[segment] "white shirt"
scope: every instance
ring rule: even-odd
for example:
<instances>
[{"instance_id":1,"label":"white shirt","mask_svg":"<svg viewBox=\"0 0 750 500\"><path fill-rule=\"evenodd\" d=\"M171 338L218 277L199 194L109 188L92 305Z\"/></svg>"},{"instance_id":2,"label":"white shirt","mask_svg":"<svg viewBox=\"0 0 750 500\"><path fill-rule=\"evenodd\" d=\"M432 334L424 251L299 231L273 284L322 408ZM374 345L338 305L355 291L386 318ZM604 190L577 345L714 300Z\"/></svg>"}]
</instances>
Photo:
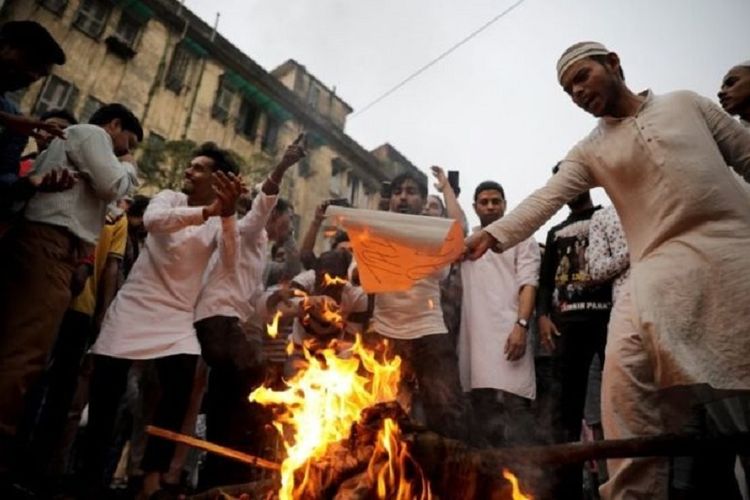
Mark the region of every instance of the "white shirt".
<instances>
[{"instance_id":1,"label":"white shirt","mask_svg":"<svg viewBox=\"0 0 750 500\"><path fill-rule=\"evenodd\" d=\"M476 261L466 261L461 264L461 275L463 288L461 322L458 346L460 379L464 391L482 388L498 389L534 400L536 393L534 359L530 335L527 335L527 348L520 360L508 361L504 349L508 338L518 318L519 294L521 287L528 285L537 287L541 259L540 250L536 241L530 237L512 248L501 253L490 251Z\"/></svg>"},{"instance_id":2,"label":"white shirt","mask_svg":"<svg viewBox=\"0 0 750 500\"><path fill-rule=\"evenodd\" d=\"M218 252L214 253L209 264L205 282L199 296L195 311L195 321L215 316L237 317L244 323L253 313L254 308L250 300L262 287L262 275L267 254L268 238L264 227L277 201L277 195L266 195L261 191L253 201L251 210L238 221L239 244L235 266L226 266L221 264Z\"/></svg>"},{"instance_id":3,"label":"white shirt","mask_svg":"<svg viewBox=\"0 0 750 500\"><path fill-rule=\"evenodd\" d=\"M144 215L144 225L148 233L144 246L127 280L119 291L106 313L98 339L92 348L92 353L127 359L150 359L179 354L199 355L201 351L193 326L194 309L201 287L201 281L209 260L217 245L223 249L222 262L233 262L235 258L237 231L234 217L224 218L213 217L204 222L201 207L187 207L187 195L165 189L152 199Z\"/></svg>"},{"instance_id":4,"label":"white shirt","mask_svg":"<svg viewBox=\"0 0 750 500\"><path fill-rule=\"evenodd\" d=\"M449 268L445 267L430 276L417 281L412 288L406 291L381 293L375 295L375 303L373 315L373 327L378 334L391 338L411 340L434 334L447 334L447 328L444 322L440 299L440 281L448 275Z\"/></svg>"},{"instance_id":5,"label":"white shirt","mask_svg":"<svg viewBox=\"0 0 750 500\"><path fill-rule=\"evenodd\" d=\"M52 193L38 192L30 199L25 210L25 218L32 221L63 227L87 243L95 244L103 227L108 204L122 197L138 185L135 169L131 164L120 162L113 152L113 145L110 135L102 128L95 125L82 124L71 126L65 129L66 140L54 139L46 151L39 156L34 165L34 173L41 174L48 172L55 168L65 168L79 174L81 178L70 190Z\"/></svg>"}]
</instances>

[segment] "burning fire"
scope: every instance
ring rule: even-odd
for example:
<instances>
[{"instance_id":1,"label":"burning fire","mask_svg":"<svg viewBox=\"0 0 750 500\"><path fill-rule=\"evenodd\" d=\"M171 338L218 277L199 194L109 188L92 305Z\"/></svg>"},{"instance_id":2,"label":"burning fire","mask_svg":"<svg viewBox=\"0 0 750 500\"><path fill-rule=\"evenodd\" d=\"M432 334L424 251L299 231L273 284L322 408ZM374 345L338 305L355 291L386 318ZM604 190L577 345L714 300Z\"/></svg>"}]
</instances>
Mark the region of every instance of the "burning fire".
<instances>
[{"instance_id":1,"label":"burning fire","mask_svg":"<svg viewBox=\"0 0 750 500\"><path fill-rule=\"evenodd\" d=\"M396 400L401 374L401 359L397 357L380 362L373 352L362 346L361 337L359 337L347 354L338 353L332 346L311 354L307 348L303 349L308 366L289 379L286 390L276 391L262 386L251 393L249 399L258 403L280 405L282 410L274 423L282 438L287 456L281 464L281 484L279 500L304 499L306 491L316 491L319 485L312 484L309 473L311 461L322 458L329 446L349 437L352 425L359 420L362 411L378 403ZM389 494L388 498L408 498L390 496L391 492L408 491L409 486L394 482L400 477L397 468L407 455L395 422L390 422L382 431L381 445L389 457L387 471L377 473L378 484Z\"/></svg>"},{"instance_id":2,"label":"burning fire","mask_svg":"<svg viewBox=\"0 0 750 500\"><path fill-rule=\"evenodd\" d=\"M267 333L271 338L276 338L278 334L278 330L279 322L282 316L282 311L277 311L274 316L271 323L266 325Z\"/></svg>"},{"instance_id":3,"label":"burning fire","mask_svg":"<svg viewBox=\"0 0 750 500\"><path fill-rule=\"evenodd\" d=\"M339 277L332 277L329 273L325 273L323 277L323 282L325 286L338 285L343 285L347 283L347 280Z\"/></svg>"},{"instance_id":4,"label":"burning fire","mask_svg":"<svg viewBox=\"0 0 750 500\"><path fill-rule=\"evenodd\" d=\"M520 489L517 477L508 470L503 468L503 477L508 480L511 484L512 490L512 500L533 500L533 497L528 495L523 494Z\"/></svg>"},{"instance_id":5,"label":"burning fire","mask_svg":"<svg viewBox=\"0 0 750 500\"><path fill-rule=\"evenodd\" d=\"M416 499L423 500L428 500L432 498L430 485L422 473L420 468L414 463L403 440L398 425L390 418L385 418L383 428L378 432L377 446L368 466L368 476L371 481L376 482L378 499L412 500ZM415 471L418 481L418 485L403 476L408 469L410 464ZM383 454L387 460L387 464L376 469Z\"/></svg>"}]
</instances>

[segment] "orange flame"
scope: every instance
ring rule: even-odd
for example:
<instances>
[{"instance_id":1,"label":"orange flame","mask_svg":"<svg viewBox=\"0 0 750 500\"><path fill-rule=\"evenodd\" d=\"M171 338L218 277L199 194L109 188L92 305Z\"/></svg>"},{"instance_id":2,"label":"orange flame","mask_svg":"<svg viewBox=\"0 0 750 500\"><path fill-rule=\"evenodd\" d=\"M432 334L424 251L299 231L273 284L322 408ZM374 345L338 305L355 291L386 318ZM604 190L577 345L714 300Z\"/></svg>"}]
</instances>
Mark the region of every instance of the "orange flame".
<instances>
[{"instance_id":1,"label":"orange flame","mask_svg":"<svg viewBox=\"0 0 750 500\"><path fill-rule=\"evenodd\" d=\"M272 338L276 338L278 334L278 329L279 321L282 316L282 312L277 310L272 321L272 322L266 325L267 334Z\"/></svg>"},{"instance_id":2,"label":"orange flame","mask_svg":"<svg viewBox=\"0 0 750 500\"><path fill-rule=\"evenodd\" d=\"M512 491L512 500L533 500L533 496L523 494L520 489L517 477L507 469L503 469L503 477L511 483Z\"/></svg>"},{"instance_id":3,"label":"orange flame","mask_svg":"<svg viewBox=\"0 0 750 500\"><path fill-rule=\"evenodd\" d=\"M379 431L376 446L369 464L367 472L369 479L376 483L377 499L382 500L412 500L416 499L423 500L428 500L432 498L430 486L419 467L412 467L416 472L418 482L410 480L405 475L408 461L414 463L405 443L402 439L399 427L392 419L386 418L383 423L383 429ZM388 460L386 465L378 467L383 457Z\"/></svg>"},{"instance_id":4,"label":"orange flame","mask_svg":"<svg viewBox=\"0 0 750 500\"><path fill-rule=\"evenodd\" d=\"M325 286L338 285L343 285L347 283L347 280L339 277L332 277L329 273L325 273L323 277L323 282Z\"/></svg>"},{"instance_id":5,"label":"orange flame","mask_svg":"<svg viewBox=\"0 0 750 500\"><path fill-rule=\"evenodd\" d=\"M308 365L287 381L287 389L276 391L264 386L254 390L248 398L261 404L275 404L283 407L274 424L281 437L287 455L281 466L281 485L279 493L279 500L290 500L304 498L307 491L313 491L317 485L310 484L310 460L323 457L330 445L348 437L352 424L358 420L362 410L378 403L396 400L400 378L401 359L397 357L379 362L372 351L365 349L359 335L348 353L338 353L331 347L320 350L313 355L304 347L303 352Z\"/></svg>"}]
</instances>

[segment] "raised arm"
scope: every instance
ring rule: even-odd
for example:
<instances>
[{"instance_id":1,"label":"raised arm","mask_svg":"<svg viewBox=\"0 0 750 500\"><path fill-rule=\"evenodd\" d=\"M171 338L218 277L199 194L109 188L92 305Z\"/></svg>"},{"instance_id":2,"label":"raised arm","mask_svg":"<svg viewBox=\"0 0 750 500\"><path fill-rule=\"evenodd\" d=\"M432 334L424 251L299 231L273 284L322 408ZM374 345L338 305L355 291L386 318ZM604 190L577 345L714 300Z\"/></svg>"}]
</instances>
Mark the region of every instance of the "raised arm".
<instances>
[{"instance_id":1,"label":"raised arm","mask_svg":"<svg viewBox=\"0 0 750 500\"><path fill-rule=\"evenodd\" d=\"M316 257L314 252L314 248L318 233L325 217L325 211L328 205L328 202L324 202L319 205L316 208L313 220L304 236L300 246L300 254L303 265L307 268L311 268Z\"/></svg>"},{"instance_id":2,"label":"raised arm","mask_svg":"<svg viewBox=\"0 0 750 500\"><path fill-rule=\"evenodd\" d=\"M465 235L469 231L465 225L466 217L458 202L455 192L449 182L444 170L438 166L432 166L431 171L436 180L435 184L435 188L442 194L446 209L447 216L459 222L463 229Z\"/></svg>"}]
</instances>

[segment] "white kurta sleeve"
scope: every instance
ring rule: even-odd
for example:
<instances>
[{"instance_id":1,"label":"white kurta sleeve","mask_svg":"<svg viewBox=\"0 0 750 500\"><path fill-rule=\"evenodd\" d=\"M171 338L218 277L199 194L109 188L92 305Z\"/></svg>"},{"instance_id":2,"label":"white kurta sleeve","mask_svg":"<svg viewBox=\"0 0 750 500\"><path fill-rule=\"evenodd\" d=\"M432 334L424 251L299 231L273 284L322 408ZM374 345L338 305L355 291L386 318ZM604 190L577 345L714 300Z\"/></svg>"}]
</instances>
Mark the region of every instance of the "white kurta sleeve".
<instances>
[{"instance_id":1,"label":"white kurta sleeve","mask_svg":"<svg viewBox=\"0 0 750 500\"><path fill-rule=\"evenodd\" d=\"M717 105L708 99L696 94L694 96L710 130L727 164L734 168L746 181L750 183L750 130L731 117Z\"/></svg>"},{"instance_id":2,"label":"white kurta sleeve","mask_svg":"<svg viewBox=\"0 0 750 500\"><path fill-rule=\"evenodd\" d=\"M519 289L524 286L530 286L537 287L538 285L541 260L541 253L537 243L533 238L529 238L520 244L517 249L516 266L516 272Z\"/></svg>"},{"instance_id":3,"label":"white kurta sleeve","mask_svg":"<svg viewBox=\"0 0 750 500\"><path fill-rule=\"evenodd\" d=\"M507 215L483 229L491 234L501 245L505 249L510 248L529 237L550 218L567 202L596 185L588 169L580 160L577 145L560 165L559 172L551 177L545 186L532 193Z\"/></svg>"},{"instance_id":4,"label":"white kurta sleeve","mask_svg":"<svg viewBox=\"0 0 750 500\"><path fill-rule=\"evenodd\" d=\"M221 218L221 231L218 237L217 243L221 265L229 269L233 269L237 266L239 239L239 235L236 220L236 215Z\"/></svg>"},{"instance_id":5,"label":"white kurta sleeve","mask_svg":"<svg viewBox=\"0 0 750 500\"><path fill-rule=\"evenodd\" d=\"M202 211L203 207L178 206L179 198L179 194L173 191L165 190L156 195L150 202L144 214L144 227L148 232L159 233L171 233L192 225L201 225L204 221Z\"/></svg>"},{"instance_id":6,"label":"white kurta sleeve","mask_svg":"<svg viewBox=\"0 0 750 500\"><path fill-rule=\"evenodd\" d=\"M276 204L278 196L274 195L267 195L261 191L253 201L252 206L249 212L239 220L238 225L240 236L244 244L253 244L255 240L264 229L272 211Z\"/></svg>"}]
</instances>

